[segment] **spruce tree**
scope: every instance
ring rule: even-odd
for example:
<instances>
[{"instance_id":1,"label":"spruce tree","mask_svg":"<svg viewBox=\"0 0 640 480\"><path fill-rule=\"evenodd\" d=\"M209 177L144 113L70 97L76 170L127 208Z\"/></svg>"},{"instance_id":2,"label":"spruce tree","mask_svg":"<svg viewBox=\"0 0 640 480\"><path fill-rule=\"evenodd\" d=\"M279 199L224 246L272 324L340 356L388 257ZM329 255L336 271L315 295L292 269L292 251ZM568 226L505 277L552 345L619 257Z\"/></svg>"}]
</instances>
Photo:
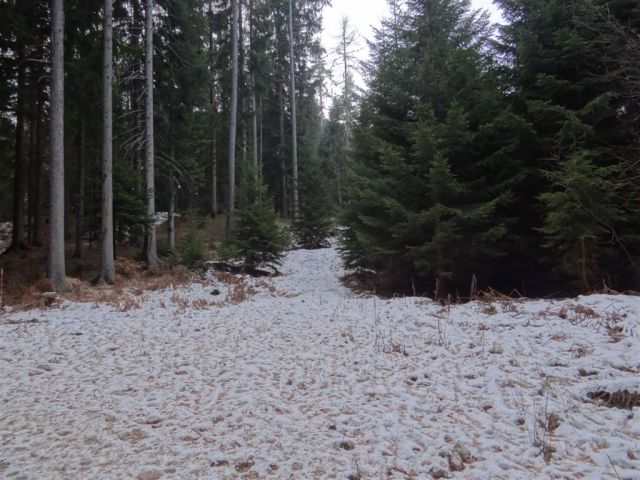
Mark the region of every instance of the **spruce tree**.
<instances>
[{"instance_id":1,"label":"spruce tree","mask_svg":"<svg viewBox=\"0 0 640 480\"><path fill-rule=\"evenodd\" d=\"M525 219L531 229L540 224L539 232L545 237L537 243L547 248L537 255L547 270L554 269L580 289L587 290L597 285L614 283L618 288L632 286L640 279L638 235L638 218L633 212L628 180L633 170L633 145L637 143L633 118L638 114L637 102L630 100L628 79L633 68L619 56L628 26L636 24L639 8L636 2L607 2L600 0L578 0L569 3L556 0L500 2L509 24L502 29L503 51L508 54L513 68L510 73L515 87L514 104L519 115L530 124L536 139L529 152L520 152L520 161L537 173L535 182L529 182L525 194L537 201L537 214Z\"/></svg>"},{"instance_id":2,"label":"spruce tree","mask_svg":"<svg viewBox=\"0 0 640 480\"><path fill-rule=\"evenodd\" d=\"M250 165L245 164L243 170L238 191L238 223L234 238L226 243L225 249L235 257L240 258L248 269L253 269L263 266L269 266L273 267L281 263L286 245L284 234L277 224L277 214L275 210L273 199L268 196L265 185L261 183Z\"/></svg>"},{"instance_id":3,"label":"spruce tree","mask_svg":"<svg viewBox=\"0 0 640 480\"><path fill-rule=\"evenodd\" d=\"M484 158L474 146L482 135L481 127L498 113L494 105L488 113L485 98L494 95L494 84L486 79L487 71L484 54L487 30L486 18L474 16L468 1L440 0L428 3L410 2L405 15L398 13L383 24L373 45L373 63L370 67L370 92L364 103L356 139L356 161L349 203L342 218L348 226L342 238L342 250L349 265L371 268L388 275L410 277L424 285L437 283L439 296L455 292L456 283L467 285L472 275L476 274L486 281L491 278L492 259L503 254L500 243L506 232L503 220L495 211L501 198L486 185L492 180L485 177L478 165Z\"/></svg>"},{"instance_id":4,"label":"spruce tree","mask_svg":"<svg viewBox=\"0 0 640 480\"><path fill-rule=\"evenodd\" d=\"M333 207L330 195L329 183L325 173L318 161L305 165L301 171L300 188L303 194L300 199L300 216L298 221L292 225L297 244L303 248L312 249L329 247L329 239L331 232Z\"/></svg>"}]
</instances>

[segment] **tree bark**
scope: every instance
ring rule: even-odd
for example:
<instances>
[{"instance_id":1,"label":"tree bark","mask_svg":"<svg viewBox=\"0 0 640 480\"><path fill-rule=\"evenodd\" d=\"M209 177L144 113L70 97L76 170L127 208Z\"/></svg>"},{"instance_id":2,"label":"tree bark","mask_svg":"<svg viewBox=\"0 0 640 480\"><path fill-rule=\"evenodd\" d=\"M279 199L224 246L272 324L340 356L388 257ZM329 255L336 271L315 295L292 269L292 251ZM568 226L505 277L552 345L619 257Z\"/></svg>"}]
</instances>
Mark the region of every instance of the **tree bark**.
<instances>
[{"instance_id":1,"label":"tree bark","mask_svg":"<svg viewBox=\"0 0 640 480\"><path fill-rule=\"evenodd\" d=\"M293 202L292 215L294 223L298 222L299 218L298 178L297 135L296 91L295 74L294 39L293 24L293 0L289 0L289 40L290 62L291 106L292 126L292 178Z\"/></svg>"},{"instance_id":2,"label":"tree bark","mask_svg":"<svg viewBox=\"0 0 640 480\"><path fill-rule=\"evenodd\" d=\"M154 147L154 118L153 91L154 87L153 70L153 0L146 0L145 9L145 77L146 87L145 110L145 171L147 203L147 214L150 222L145 231L144 250L144 259L149 266L154 266L159 263L156 244L155 205L155 169L154 158L155 154Z\"/></svg>"},{"instance_id":3,"label":"tree bark","mask_svg":"<svg viewBox=\"0 0 640 480\"><path fill-rule=\"evenodd\" d=\"M26 248L24 232L24 212L25 190L25 173L26 155L25 134L25 79L26 75L25 60L25 46L21 44L18 48L17 102L16 103L16 125L15 148L14 187L13 212L13 220L12 243L11 250L15 251Z\"/></svg>"},{"instance_id":4,"label":"tree bark","mask_svg":"<svg viewBox=\"0 0 640 480\"><path fill-rule=\"evenodd\" d=\"M286 158L284 150L285 144L285 117L284 94L284 72L279 85L279 90L278 94L279 100L279 137L280 145L279 143L278 153L280 161L281 187L281 214L286 216L288 212L288 199L287 176Z\"/></svg>"},{"instance_id":5,"label":"tree bark","mask_svg":"<svg viewBox=\"0 0 640 480\"><path fill-rule=\"evenodd\" d=\"M231 97L229 129L228 173L228 205L227 228L227 237L231 239L234 237L236 225L235 212L235 154L236 144L237 122L238 86L238 42L239 30L238 19L239 15L238 10L238 0L231 0L232 10L232 54L231 58L232 62Z\"/></svg>"},{"instance_id":6,"label":"tree bark","mask_svg":"<svg viewBox=\"0 0 640 480\"><path fill-rule=\"evenodd\" d=\"M103 68L103 134L102 167L101 228L101 268L99 280L113 285L115 279L114 250L113 213L113 165L112 110L113 50L112 45L113 37L113 0L104 0L104 26L103 33L104 37Z\"/></svg>"},{"instance_id":7,"label":"tree bark","mask_svg":"<svg viewBox=\"0 0 640 480\"><path fill-rule=\"evenodd\" d=\"M213 27L210 21L209 30L209 40L210 70L212 77L209 88L210 105L212 118L211 159L211 209L210 214L212 218L216 218L218 213L217 167L217 144L216 125L215 125L217 109L216 107L214 69L213 61L214 39ZM213 15L213 9L212 0L209 0L209 14Z\"/></svg>"},{"instance_id":8,"label":"tree bark","mask_svg":"<svg viewBox=\"0 0 640 480\"><path fill-rule=\"evenodd\" d=\"M175 181L172 174L169 180L169 190L170 190L168 215L167 234L168 245L170 250L175 251L176 247L175 236Z\"/></svg>"},{"instance_id":9,"label":"tree bark","mask_svg":"<svg viewBox=\"0 0 640 480\"><path fill-rule=\"evenodd\" d=\"M31 107L29 137L29 153L27 181L27 242L33 246L33 202L36 186L34 180L34 175L38 161L38 146L37 142L39 123L39 95L37 79L32 71L32 79L33 85Z\"/></svg>"},{"instance_id":10,"label":"tree bark","mask_svg":"<svg viewBox=\"0 0 640 480\"><path fill-rule=\"evenodd\" d=\"M50 221L49 244L48 276L56 290L63 291L67 289L65 265L64 210L64 42L64 11L63 0L52 0L52 32L51 47L52 61L51 84L51 151L50 174Z\"/></svg>"},{"instance_id":11,"label":"tree bark","mask_svg":"<svg viewBox=\"0 0 640 480\"><path fill-rule=\"evenodd\" d=\"M40 212L41 192L41 183L43 160L42 155L43 151L44 131L44 124L40 117L44 115L42 106L44 102L40 96L38 99L38 117L36 120L37 125L35 162L33 172L33 194L29 201L31 206L32 226L32 245L37 246L41 246L40 232L41 216Z\"/></svg>"},{"instance_id":12,"label":"tree bark","mask_svg":"<svg viewBox=\"0 0 640 480\"><path fill-rule=\"evenodd\" d=\"M82 238L84 227L84 215L85 205L84 198L85 194L86 144L85 119L83 115L80 116L80 127L78 151L78 164L77 168L78 194L76 210L76 237L74 258L82 258L83 251L82 244Z\"/></svg>"},{"instance_id":13,"label":"tree bark","mask_svg":"<svg viewBox=\"0 0 640 480\"><path fill-rule=\"evenodd\" d=\"M259 141L258 164L258 178L261 184L263 179L263 113L262 96L260 96L259 105Z\"/></svg>"},{"instance_id":14,"label":"tree bark","mask_svg":"<svg viewBox=\"0 0 640 480\"><path fill-rule=\"evenodd\" d=\"M258 178L258 151L259 147L258 140L258 122L257 113L256 90L255 79L252 73L252 96L251 100L252 106L252 131L253 161L254 173Z\"/></svg>"},{"instance_id":15,"label":"tree bark","mask_svg":"<svg viewBox=\"0 0 640 480\"><path fill-rule=\"evenodd\" d=\"M252 135L253 161L254 175L259 179L258 170L258 125L257 112L256 91L255 68L255 55L253 50L255 46L254 35L254 9L253 0L250 0L249 5L249 39L250 45L249 52L250 56L251 80L251 97L252 119Z\"/></svg>"}]
</instances>

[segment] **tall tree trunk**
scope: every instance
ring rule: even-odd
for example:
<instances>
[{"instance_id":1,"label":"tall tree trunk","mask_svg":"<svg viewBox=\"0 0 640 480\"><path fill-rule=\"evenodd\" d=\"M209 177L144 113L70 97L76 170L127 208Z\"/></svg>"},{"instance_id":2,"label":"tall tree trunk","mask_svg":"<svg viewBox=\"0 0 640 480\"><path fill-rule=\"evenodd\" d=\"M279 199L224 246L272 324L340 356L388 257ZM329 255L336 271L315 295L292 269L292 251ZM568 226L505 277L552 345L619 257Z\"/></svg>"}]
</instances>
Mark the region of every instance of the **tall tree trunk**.
<instances>
[{"instance_id":1,"label":"tall tree trunk","mask_svg":"<svg viewBox=\"0 0 640 480\"><path fill-rule=\"evenodd\" d=\"M144 88L137 82L131 82L130 92L132 109L135 113L135 121L138 132L143 132L145 117L143 113L143 102ZM140 0L132 1L132 20L136 33L131 36L131 46L135 52L140 44L140 40L137 31L142 31L144 23L143 9ZM144 184L144 180L141 174L144 169L144 154L141 148L134 148L133 164L136 174L136 194L142 194L145 188ZM129 243L133 246L140 246L140 237L134 230L130 236ZM138 69L143 63L137 63L133 66L134 74L138 73Z\"/></svg>"},{"instance_id":2,"label":"tall tree trunk","mask_svg":"<svg viewBox=\"0 0 640 480\"><path fill-rule=\"evenodd\" d=\"M278 94L279 100L279 145L278 152L280 163L281 185L281 214L287 216L288 206L287 172L285 152L285 116L284 93L284 72L279 85L279 90Z\"/></svg>"},{"instance_id":3,"label":"tall tree trunk","mask_svg":"<svg viewBox=\"0 0 640 480\"><path fill-rule=\"evenodd\" d=\"M214 59L214 36L213 25L209 21L209 51L210 71L212 78L209 85L209 94L212 119L211 158L211 209L210 214L212 218L216 218L218 211L217 170L217 154L216 115L217 111L215 93L215 83L213 59ZM209 0L209 16L213 15L213 7L212 0Z\"/></svg>"},{"instance_id":4,"label":"tall tree trunk","mask_svg":"<svg viewBox=\"0 0 640 480\"><path fill-rule=\"evenodd\" d=\"M244 120L245 116L245 102L243 102L242 111L240 116L241 120L242 130L242 155L241 159L242 163L241 162L242 167L240 168L244 168L247 164L247 133Z\"/></svg>"},{"instance_id":5,"label":"tall tree trunk","mask_svg":"<svg viewBox=\"0 0 640 480\"><path fill-rule=\"evenodd\" d=\"M33 220L32 229L32 244L35 246L41 246L40 232L41 216L40 212L41 204L41 183L43 160L42 155L43 151L44 133L44 123L41 118L43 114L43 110L42 106L44 102L40 96L38 99L38 111L36 141L36 152L33 173L33 194L29 201L32 209L31 215Z\"/></svg>"},{"instance_id":6,"label":"tall tree trunk","mask_svg":"<svg viewBox=\"0 0 640 480\"><path fill-rule=\"evenodd\" d=\"M84 202L85 192L86 148L86 139L85 120L84 115L80 115L80 126L78 152L77 178L78 184L78 194L76 210L76 236L74 258L81 258L83 252L82 243L82 239L84 227L85 201Z\"/></svg>"},{"instance_id":7,"label":"tall tree trunk","mask_svg":"<svg viewBox=\"0 0 640 480\"><path fill-rule=\"evenodd\" d=\"M347 37L348 35L348 22L346 16L343 20L341 35L342 39L343 73L344 77L344 88L343 97L345 120L345 147L347 154L350 150L351 110L350 104L351 94L351 90L349 82L348 55L348 48L351 43Z\"/></svg>"},{"instance_id":8,"label":"tall tree trunk","mask_svg":"<svg viewBox=\"0 0 640 480\"><path fill-rule=\"evenodd\" d=\"M62 291L67 289L65 265L64 208L64 43L64 11L63 0L52 0L52 36L51 43L52 61L51 84L51 150L50 173L50 218L48 276L56 290Z\"/></svg>"},{"instance_id":9,"label":"tall tree trunk","mask_svg":"<svg viewBox=\"0 0 640 480\"><path fill-rule=\"evenodd\" d=\"M216 146L217 138L216 133L214 127L212 134L211 163L211 181L212 185L211 196L211 214L212 218L216 218L218 213L218 196L217 185L218 181L217 176L218 176L217 157L217 150Z\"/></svg>"},{"instance_id":10,"label":"tall tree trunk","mask_svg":"<svg viewBox=\"0 0 640 480\"><path fill-rule=\"evenodd\" d=\"M158 264L156 241L155 208L154 135L154 116L153 93L154 86L153 75L153 0L146 0L145 11L145 75L146 87L145 110L145 170L147 205L147 212L150 223L146 228L144 244L144 259L148 265L153 266Z\"/></svg>"},{"instance_id":11,"label":"tall tree trunk","mask_svg":"<svg viewBox=\"0 0 640 480\"><path fill-rule=\"evenodd\" d=\"M338 205L342 205L343 202L342 197L342 169L340 163L338 163L336 170L336 184L338 200Z\"/></svg>"},{"instance_id":12,"label":"tall tree trunk","mask_svg":"<svg viewBox=\"0 0 640 480\"><path fill-rule=\"evenodd\" d=\"M293 28L293 0L289 0L289 42L290 64L291 102L292 130L292 167L293 213L293 223L298 222L299 218L298 178L297 136L296 90L295 77L294 35Z\"/></svg>"},{"instance_id":13,"label":"tall tree trunk","mask_svg":"<svg viewBox=\"0 0 640 480\"><path fill-rule=\"evenodd\" d=\"M215 124L212 124L211 153L211 211L210 213L212 218L217 218L219 208L218 205L218 173L217 150L217 137ZM212 104L212 109L215 107Z\"/></svg>"},{"instance_id":14,"label":"tall tree trunk","mask_svg":"<svg viewBox=\"0 0 640 480\"><path fill-rule=\"evenodd\" d=\"M171 175L169 181L169 190L170 190L168 214L167 235L168 244L170 250L175 251L176 248L175 235L175 181L173 175Z\"/></svg>"},{"instance_id":15,"label":"tall tree trunk","mask_svg":"<svg viewBox=\"0 0 640 480\"><path fill-rule=\"evenodd\" d=\"M33 203L36 186L34 180L34 174L37 168L37 164L39 160L38 147L37 141L38 135L40 107L39 102L39 92L37 78L33 74L33 87L30 119L29 152L29 165L27 179L27 217L28 223L27 240L29 244L33 245L33 212L34 208Z\"/></svg>"},{"instance_id":16,"label":"tall tree trunk","mask_svg":"<svg viewBox=\"0 0 640 480\"><path fill-rule=\"evenodd\" d=\"M262 96L260 96L259 105L259 141L258 164L258 176L260 183L262 183L263 177L263 111Z\"/></svg>"},{"instance_id":17,"label":"tall tree trunk","mask_svg":"<svg viewBox=\"0 0 640 480\"><path fill-rule=\"evenodd\" d=\"M250 41L249 53L251 73L251 98L252 120L252 133L253 163L254 173L258 179L258 127L257 112L256 91L255 66L254 50L255 45L254 32L254 9L253 0L250 0L249 5L249 43Z\"/></svg>"},{"instance_id":18,"label":"tall tree trunk","mask_svg":"<svg viewBox=\"0 0 640 480\"><path fill-rule=\"evenodd\" d=\"M237 120L238 88L238 38L239 34L238 15L238 0L231 0L232 10L232 53L231 57L232 63L231 95L229 133L228 170L228 206L227 229L227 238L234 238L236 225L235 212L235 159Z\"/></svg>"},{"instance_id":19,"label":"tall tree trunk","mask_svg":"<svg viewBox=\"0 0 640 480\"><path fill-rule=\"evenodd\" d=\"M16 117L15 156L14 183L13 218L12 244L11 249L15 251L26 247L24 233L24 216L25 182L26 151L25 140L25 79L26 75L25 68L25 47L22 45L18 47L18 65L17 88Z\"/></svg>"},{"instance_id":20,"label":"tall tree trunk","mask_svg":"<svg viewBox=\"0 0 640 480\"><path fill-rule=\"evenodd\" d=\"M258 177L258 151L259 147L258 142L258 120L257 109L255 80L252 74L252 96L251 100L252 104L252 132L253 160L254 174Z\"/></svg>"},{"instance_id":21,"label":"tall tree trunk","mask_svg":"<svg viewBox=\"0 0 640 480\"><path fill-rule=\"evenodd\" d=\"M114 252L113 211L113 185L112 114L113 50L112 46L113 40L112 36L113 8L113 0L104 0L104 23L103 34L104 38L103 67L103 137L102 160L102 186L101 209L101 267L99 280L113 285L115 279Z\"/></svg>"}]
</instances>

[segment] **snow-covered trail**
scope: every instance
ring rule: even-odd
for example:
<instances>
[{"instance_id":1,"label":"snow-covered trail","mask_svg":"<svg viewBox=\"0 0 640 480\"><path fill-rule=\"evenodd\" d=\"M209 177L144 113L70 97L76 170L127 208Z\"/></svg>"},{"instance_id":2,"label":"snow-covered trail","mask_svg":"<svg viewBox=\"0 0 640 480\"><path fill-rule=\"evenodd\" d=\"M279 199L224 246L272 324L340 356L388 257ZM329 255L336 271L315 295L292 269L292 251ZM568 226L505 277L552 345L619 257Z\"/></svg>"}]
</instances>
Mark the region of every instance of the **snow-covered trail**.
<instances>
[{"instance_id":1,"label":"snow-covered trail","mask_svg":"<svg viewBox=\"0 0 640 480\"><path fill-rule=\"evenodd\" d=\"M636 390L640 383L640 298L598 295L570 301L536 301L488 304L475 303L447 308L415 298L384 300L358 297L340 285L341 265L334 249L290 252L282 269L284 275L267 281L233 277L140 296L134 308L64 302L59 308L0 316L0 479L231 479L235 478L328 479L429 479L441 474L460 479L640 478L640 415L635 411L615 409L582 401L588 391L618 386ZM452 451L458 442L472 454L462 466Z\"/></svg>"}]
</instances>

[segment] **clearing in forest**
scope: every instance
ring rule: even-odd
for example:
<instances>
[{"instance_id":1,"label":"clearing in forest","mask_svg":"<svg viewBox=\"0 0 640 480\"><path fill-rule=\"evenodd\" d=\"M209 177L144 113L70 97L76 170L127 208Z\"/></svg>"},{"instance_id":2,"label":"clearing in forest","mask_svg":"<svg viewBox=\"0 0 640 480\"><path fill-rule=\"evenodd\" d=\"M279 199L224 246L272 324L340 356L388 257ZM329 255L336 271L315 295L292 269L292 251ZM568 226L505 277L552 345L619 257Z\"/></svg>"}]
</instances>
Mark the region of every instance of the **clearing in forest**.
<instances>
[{"instance_id":1,"label":"clearing in forest","mask_svg":"<svg viewBox=\"0 0 640 480\"><path fill-rule=\"evenodd\" d=\"M65 302L52 308L0 316L0 477L32 479L66 478L213 479L239 478L398 479L458 478L463 479L640 478L640 416L637 409L640 365L640 297L598 295L563 301L480 302L447 307L419 298L382 299L356 296L339 282L344 273L335 249L289 252L279 278L255 279L227 274L177 288L141 294L115 305Z\"/></svg>"}]
</instances>

